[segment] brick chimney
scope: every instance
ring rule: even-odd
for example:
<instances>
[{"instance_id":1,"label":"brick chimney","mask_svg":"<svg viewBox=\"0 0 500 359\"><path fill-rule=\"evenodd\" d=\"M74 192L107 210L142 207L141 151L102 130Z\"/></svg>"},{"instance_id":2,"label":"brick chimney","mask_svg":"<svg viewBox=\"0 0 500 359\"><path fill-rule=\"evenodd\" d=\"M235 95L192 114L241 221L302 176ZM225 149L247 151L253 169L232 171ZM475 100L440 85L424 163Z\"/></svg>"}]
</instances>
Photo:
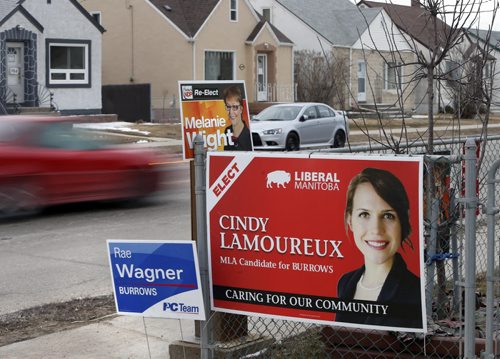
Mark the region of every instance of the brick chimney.
<instances>
[{"instance_id":1,"label":"brick chimney","mask_svg":"<svg viewBox=\"0 0 500 359\"><path fill-rule=\"evenodd\" d=\"M411 0L411 7L421 7L421 4L419 0Z\"/></svg>"}]
</instances>

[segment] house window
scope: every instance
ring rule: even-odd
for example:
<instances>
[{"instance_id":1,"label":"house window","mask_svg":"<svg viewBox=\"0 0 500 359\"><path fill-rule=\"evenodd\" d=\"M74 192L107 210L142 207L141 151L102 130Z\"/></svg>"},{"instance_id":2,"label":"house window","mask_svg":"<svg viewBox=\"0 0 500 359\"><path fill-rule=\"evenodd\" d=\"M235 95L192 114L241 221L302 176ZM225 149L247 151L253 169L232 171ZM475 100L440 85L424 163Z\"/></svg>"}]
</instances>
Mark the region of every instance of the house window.
<instances>
[{"instance_id":1,"label":"house window","mask_svg":"<svg viewBox=\"0 0 500 359\"><path fill-rule=\"evenodd\" d=\"M271 23L271 8L263 8L262 11L262 15L265 20L270 23Z\"/></svg>"},{"instance_id":2,"label":"house window","mask_svg":"<svg viewBox=\"0 0 500 359\"><path fill-rule=\"evenodd\" d=\"M234 22L238 21L238 13L237 4L237 0L229 0L230 2L230 20Z\"/></svg>"},{"instance_id":3,"label":"house window","mask_svg":"<svg viewBox=\"0 0 500 359\"><path fill-rule=\"evenodd\" d=\"M90 14L93 18L98 24L102 25L101 20L101 12L90 12Z\"/></svg>"},{"instance_id":4,"label":"house window","mask_svg":"<svg viewBox=\"0 0 500 359\"><path fill-rule=\"evenodd\" d=\"M484 78L489 80L492 76L492 70L491 72L492 67L492 63L491 62L487 62L484 64L483 75Z\"/></svg>"},{"instance_id":5,"label":"house window","mask_svg":"<svg viewBox=\"0 0 500 359\"><path fill-rule=\"evenodd\" d=\"M205 51L205 80L234 80L234 52L225 51Z\"/></svg>"},{"instance_id":6,"label":"house window","mask_svg":"<svg viewBox=\"0 0 500 359\"><path fill-rule=\"evenodd\" d=\"M52 87L63 86L90 86L90 41L64 41L59 42L47 40L47 85Z\"/></svg>"},{"instance_id":7,"label":"house window","mask_svg":"<svg viewBox=\"0 0 500 359\"><path fill-rule=\"evenodd\" d=\"M402 81L402 67L400 62L396 63L397 62L386 62L384 69L384 90L390 90L401 89Z\"/></svg>"},{"instance_id":8,"label":"house window","mask_svg":"<svg viewBox=\"0 0 500 359\"><path fill-rule=\"evenodd\" d=\"M460 63L457 62L452 60L447 60L445 64L446 64L446 74L445 74L447 79L453 81L457 81L460 79L461 73L461 68Z\"/></svg>"}]
</instances>

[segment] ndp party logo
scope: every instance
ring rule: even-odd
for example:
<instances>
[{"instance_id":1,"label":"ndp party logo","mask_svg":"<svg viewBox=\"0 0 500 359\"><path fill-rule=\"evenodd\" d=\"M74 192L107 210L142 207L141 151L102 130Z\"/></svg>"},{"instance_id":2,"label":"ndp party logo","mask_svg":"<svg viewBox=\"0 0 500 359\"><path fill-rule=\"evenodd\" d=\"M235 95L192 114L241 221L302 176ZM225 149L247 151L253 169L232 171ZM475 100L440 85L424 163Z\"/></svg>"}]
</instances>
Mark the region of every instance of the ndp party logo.
<instances>
[{"instance_id":1,"label":"ndp party logo","mask_svg":"<svg viewBox=\"0 0 500 359\"><path fill-rule=\"evenodd\" d=\"M277 188L287 189L287 185L289 185L291 181L293 189L301 190L338 191L341 182L338 176L337 172L321 172L299 171L293 172L293 175L289 172L282 170L277 170L268 173L266 177L266 188L270 189Z\"/></svg>"},{"instance_id":2,"label":"ndp party logo","mask_svg":"<svg viewBox=\"0 0 500 359\"><path fill-rule=\"evenodd\" d=\"M193 99L193 91L192 86L182 86L182 99L185 100L189 100Z\"/></svg>"}]
</instances>

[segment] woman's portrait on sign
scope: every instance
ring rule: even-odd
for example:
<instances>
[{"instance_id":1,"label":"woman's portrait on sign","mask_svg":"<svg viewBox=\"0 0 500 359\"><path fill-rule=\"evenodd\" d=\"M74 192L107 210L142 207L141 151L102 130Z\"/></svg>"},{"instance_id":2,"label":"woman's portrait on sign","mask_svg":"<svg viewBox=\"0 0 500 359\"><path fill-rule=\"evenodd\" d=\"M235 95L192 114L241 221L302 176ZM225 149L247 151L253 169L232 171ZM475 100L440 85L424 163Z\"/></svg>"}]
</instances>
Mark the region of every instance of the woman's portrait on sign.
<instances>
[{"instance_id":1,"label":"woman's portrait on sign","mask_svg":"<svg viewBox=\"0 0 500 359\"><path fill-rule=\"evenodd\" d=\"M223 93L223 98L229 119L231 124L224 130L227 135L228 142L232 141L224 146L224 150L248 151L252 151L251 133L247 125L243 119L243 112L244 108L243 103L243 98L241 90L238 86L234 85L225 89Z\"/></svg>"},{"instance_id":2,"label":"woman's portrait on sign","mask_svg":"<svg viewBox=\"0 0 500 359\"><path fill-rule=\"evenodd\" d=\"M400 179L386 169L366 168L350 180L347 192L344 221L348 235L363 256L364 264L360 267L343 275L340 279L337 288L338 298L346 302L352 301L361 303L366 302L387 305L387 313L383 314L358 311L346 312L337 312L336 321L374 325L414 328L422 328L421 291L420 278L409 270L400 252L413 252L412 237L412 230L410 222L410 205L407 193ZM416 252L410 255L420 255Z\"/></svg>"}]
</instances>

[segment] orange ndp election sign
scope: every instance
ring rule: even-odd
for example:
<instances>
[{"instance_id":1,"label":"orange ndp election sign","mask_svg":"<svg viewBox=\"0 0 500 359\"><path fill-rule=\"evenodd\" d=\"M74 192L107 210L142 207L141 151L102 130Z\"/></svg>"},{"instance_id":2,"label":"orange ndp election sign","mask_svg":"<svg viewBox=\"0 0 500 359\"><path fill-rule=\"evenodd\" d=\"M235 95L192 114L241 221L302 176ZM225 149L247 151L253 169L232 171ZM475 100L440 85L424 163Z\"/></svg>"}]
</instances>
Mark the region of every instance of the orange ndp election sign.
<instances>
[{"instance_id":1,"label":"orange ndp election sign","mask_svg":"<svg viewBox=\"0 0 500 359\"><path fill-rule=\"evenodd\" d=\"M206 148L210 151L253 151L248 108L244 81L179 81L181 105L180 104L183 145L183 155L184 159L194 158L194 140L197 135L202 135Z\"/></svg>"},{"instance_id":2,"label":"orange ndp election sign","mask_svg":"<svg viewBox=\"0 0 500 359\"><path fill-rule=\"evenodd\" d=\"M376 157L321 154L279 154L244 152L209 152L207 163L207 211L212 310L358 328L420 332L426 332L424 263L423 248L422 158L398 156Z\"/></svg>"}]
</instances>

